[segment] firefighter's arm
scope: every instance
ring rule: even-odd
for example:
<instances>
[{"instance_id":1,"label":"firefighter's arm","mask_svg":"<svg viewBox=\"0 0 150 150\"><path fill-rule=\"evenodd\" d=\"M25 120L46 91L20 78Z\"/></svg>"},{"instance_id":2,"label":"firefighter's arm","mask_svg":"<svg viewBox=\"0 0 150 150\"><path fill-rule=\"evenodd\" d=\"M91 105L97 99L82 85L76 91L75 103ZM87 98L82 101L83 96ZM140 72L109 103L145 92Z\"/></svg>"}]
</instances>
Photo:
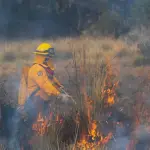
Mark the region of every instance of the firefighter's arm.
<instances>
[{"instance_id":1,"label":"firefighter's arm","mask_svg":"<svg viewBox=\"0 0 150 150\"><path fill-rule=\"evenodd\" d=\"M54 95L56 96L60 94L59 89L56 88L48 77L46 73L46 72L42 67L38 66L38 69L35 70L34 76L34 80L36 83L40 88L41 89L50 96L50 95Z\"/></svg>"}]
</instances>

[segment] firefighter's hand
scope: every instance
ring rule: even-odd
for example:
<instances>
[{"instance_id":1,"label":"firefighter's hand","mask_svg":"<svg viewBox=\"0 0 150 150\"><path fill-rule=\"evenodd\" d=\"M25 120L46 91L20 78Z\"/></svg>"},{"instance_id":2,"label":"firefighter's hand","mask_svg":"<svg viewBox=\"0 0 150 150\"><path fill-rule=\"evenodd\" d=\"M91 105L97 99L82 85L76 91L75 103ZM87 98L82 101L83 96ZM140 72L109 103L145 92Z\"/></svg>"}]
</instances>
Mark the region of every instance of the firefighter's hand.
<instances>
[{"instance_id":1,"label":"firefighter's hand","mask_svg":"<svg viewBox=\"0 0 150 150\"><path fill-rule=\"evenodd\" d=\"M64 86L60 85L62 86L59 88L61 93L64 93Z\"/></svg>"}]
</instances>

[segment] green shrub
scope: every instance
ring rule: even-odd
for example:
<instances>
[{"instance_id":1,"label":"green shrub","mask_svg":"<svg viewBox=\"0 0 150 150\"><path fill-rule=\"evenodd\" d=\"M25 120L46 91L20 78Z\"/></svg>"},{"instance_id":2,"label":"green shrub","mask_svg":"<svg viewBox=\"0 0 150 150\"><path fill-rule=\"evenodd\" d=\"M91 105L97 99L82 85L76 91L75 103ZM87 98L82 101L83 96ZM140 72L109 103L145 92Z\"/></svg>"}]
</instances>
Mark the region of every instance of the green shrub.
<instances>
[{"instance_id":1,"label":"green shrub","mask_svg":"<svg viewBox=\"0 0 150 150\"><path fill-rule=\"evenodd\" d=\"M133 63L135 66L149 65L150 63L150 58L146 58L142 55L138 55L135 59Z\"/></svg>"}]
</instances>

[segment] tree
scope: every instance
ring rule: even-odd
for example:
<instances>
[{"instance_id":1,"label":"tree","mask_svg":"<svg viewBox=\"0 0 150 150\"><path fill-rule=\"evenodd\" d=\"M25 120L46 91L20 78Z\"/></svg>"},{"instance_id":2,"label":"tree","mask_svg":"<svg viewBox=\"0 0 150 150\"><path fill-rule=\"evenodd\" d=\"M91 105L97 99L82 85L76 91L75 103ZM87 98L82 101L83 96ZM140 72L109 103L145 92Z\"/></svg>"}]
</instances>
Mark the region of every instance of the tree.
<instances>
[{"instance_id":1,"label":"tree","mask_svg":"<svg viewBox=\"0 0 150 150\"><path fill-rule=\"evenodd\" d=\"M143 1L139 0L136 0L132 6L132 17L131 19L132 23L137 24L146 24L150 23L150 1L148 0L141 0Z\"/></svg>"}]
</instances>

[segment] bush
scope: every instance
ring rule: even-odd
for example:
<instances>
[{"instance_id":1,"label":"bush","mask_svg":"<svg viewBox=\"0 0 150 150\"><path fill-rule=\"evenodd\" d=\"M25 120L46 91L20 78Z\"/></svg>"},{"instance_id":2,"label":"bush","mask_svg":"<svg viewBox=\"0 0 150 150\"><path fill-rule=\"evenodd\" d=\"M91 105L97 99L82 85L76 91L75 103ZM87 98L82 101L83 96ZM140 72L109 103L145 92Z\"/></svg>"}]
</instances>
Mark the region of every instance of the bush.
<instances>
[{"instance_id":1,"label":"bush","mask_svg":"<svg viewBox=\"0 0 150 150\"><path fill-rule=\"evenodd\" d=\"M145 60L144 56L140 55L138 55L135 59L133 63L134 65L139 66L144 64L144 60Z\"/></svg>"},{"instance_id":2,"label":"bush","mask_svg":"<svg viewBox=\"0 0 150 150\"><path fill-rule=\"evenodd\" d=\"M107 11L103 13L99 18L99 20L96 20L98 21L94 23L83 31L83 34L88 34L97 36L100 35L111 35L116 36L117 34L121 28L121 18L118 13L109 11Z\"/></svg>"},{"instance_id":3,"label":"bush","mask_svg":"<svg viewBox=\"0 0 150 150\"><path fill-rule=\"evenodd\" d=\"M3 61L7 62L11 62L16 60L16 57L14 53L12 52L5 52L3 56Z\"/></svg>"},{"instance_id":4,"label":"bush","mask_svg":"<svg viewBox=\"0 0 150 150\"><path fill-rule=\"evenodd\" d=\"M148 58L150 58L150 42L148 41L144 41L138 44L138 48L140 49L140 53L147 59Z\"/></svg>"}]
</instances>

